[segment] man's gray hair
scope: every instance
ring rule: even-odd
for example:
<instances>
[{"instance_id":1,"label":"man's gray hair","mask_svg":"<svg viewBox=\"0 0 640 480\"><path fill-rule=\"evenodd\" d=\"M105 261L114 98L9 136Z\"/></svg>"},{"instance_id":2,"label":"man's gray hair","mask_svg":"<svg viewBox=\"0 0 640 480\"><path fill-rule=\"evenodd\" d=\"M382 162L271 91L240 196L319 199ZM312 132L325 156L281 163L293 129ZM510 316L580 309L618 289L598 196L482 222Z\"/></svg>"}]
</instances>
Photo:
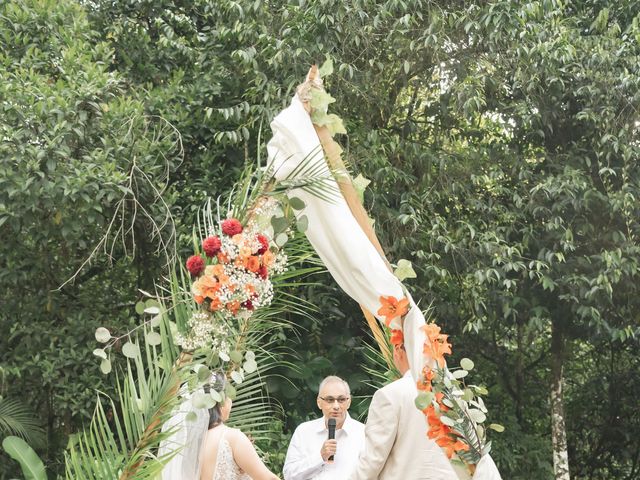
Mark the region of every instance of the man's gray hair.
<instances>
[{"instance_id":1,"label":"man's gray hair","mask_svg":"<svg viewBox=\"0 0 640 480\"><path fill-rule=\"evenodd\" d=\"M342 383L346 389L348 395L350 396L350 388L348 383L343 379L339 377L334 375L330 375L330 376L325 377L321 382L319 386L318 393L319 394L324 386L329 383L335 382Z\"/></svg>"}]
</instances>

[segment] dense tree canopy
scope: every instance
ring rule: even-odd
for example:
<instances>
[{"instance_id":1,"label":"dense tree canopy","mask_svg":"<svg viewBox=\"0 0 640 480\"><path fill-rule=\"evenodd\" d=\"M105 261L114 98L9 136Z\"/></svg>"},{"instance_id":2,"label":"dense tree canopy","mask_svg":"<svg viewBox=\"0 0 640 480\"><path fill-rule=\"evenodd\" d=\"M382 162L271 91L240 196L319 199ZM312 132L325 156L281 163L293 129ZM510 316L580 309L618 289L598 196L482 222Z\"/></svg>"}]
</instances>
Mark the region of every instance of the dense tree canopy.
<instances>
[{"instance_id":1,"label":"dense tree canopy","mask_svg":"<svg viewBox=\"0 0 640 480\"><path fill-rule=\"evenodd\" d=\"M427 2L423 0L283 2L212 0L91 1L22 0L0 4L0 290L3 294L0 309L0 396L26 399L48 432L47 448L40 451L53 471L62 472L64 446L90 415L97 390L113 388L90 359L95 325L125 329L133 321L138 289L150 290L166 272L167 257L189 253L191 229L204 199L228 192L244 165L263 158L269 122L286 103L312 63L332 57L336 72L325 82L349 133L340 138L350 169L372 181L363 198L390 259L410 258L419 276L407 284L453 339L455 358L474 357L476 380L489 386L490 412L507 430L494 438L493 454L505 479L568 478L562 456L566 441L571 476L582 479L633 479L640 473L638 356L639 192L640 17L638 1ZM324 374L345 375L357 396L372 393L365 344L370 342L359 310L325 274L316 276L317 283L297 293L323 312L315 318L291 316L300 327L295 338L274 332L299 366L269 380L273 396L284 406L282 437L269 446L273 468L280 467L293 426L315 414L315 387ZM8 478L12 471L2 456L0 478ZM366 401L351 410L366 413Z\"/></svg>"}]
</instances>

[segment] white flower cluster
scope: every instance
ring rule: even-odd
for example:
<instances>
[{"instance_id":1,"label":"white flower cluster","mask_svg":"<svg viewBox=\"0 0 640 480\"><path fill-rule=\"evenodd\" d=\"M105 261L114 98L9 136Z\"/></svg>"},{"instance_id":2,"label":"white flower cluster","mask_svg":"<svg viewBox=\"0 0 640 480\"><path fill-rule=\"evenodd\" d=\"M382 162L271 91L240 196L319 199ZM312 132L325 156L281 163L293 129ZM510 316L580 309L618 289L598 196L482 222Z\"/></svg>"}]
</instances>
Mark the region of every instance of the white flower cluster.
<instances>
[{"instance_id":1,"label":"white flower cluster","mask_svg":"<svg viewBox=\"0 0 640 480\"><path fill-rule=\"evenodd\" d=\"M185 336L178 334L176 336L176 343L181 346L184 350L191 351L204 347L209 347L218 352L223 352L227 354L230 350L228 339L230 333L228 328L224 321L206 312L195 312L188 321L189 333Z\"/></svg>"}]
</instances>

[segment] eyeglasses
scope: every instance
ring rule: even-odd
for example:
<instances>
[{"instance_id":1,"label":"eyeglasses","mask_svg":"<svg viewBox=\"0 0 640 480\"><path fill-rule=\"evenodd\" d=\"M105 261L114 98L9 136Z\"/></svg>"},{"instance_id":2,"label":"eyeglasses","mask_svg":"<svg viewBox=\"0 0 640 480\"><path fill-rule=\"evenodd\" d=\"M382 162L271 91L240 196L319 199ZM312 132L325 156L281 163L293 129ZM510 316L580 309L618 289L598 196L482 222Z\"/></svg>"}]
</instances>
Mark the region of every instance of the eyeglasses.
<instances>
[{"instance_id":1,"label":"eyeglasses","mask_svg":"<svg viewBox=\"0 0 640 480\"><path fill-rule=\"evenodd\" d=\"M338 398L332 397L319 397L320 399L329 404L334 404L332 403L337 402L341 405L348 401L350 397L336 397Z\"/></svg>"}]
</instances>

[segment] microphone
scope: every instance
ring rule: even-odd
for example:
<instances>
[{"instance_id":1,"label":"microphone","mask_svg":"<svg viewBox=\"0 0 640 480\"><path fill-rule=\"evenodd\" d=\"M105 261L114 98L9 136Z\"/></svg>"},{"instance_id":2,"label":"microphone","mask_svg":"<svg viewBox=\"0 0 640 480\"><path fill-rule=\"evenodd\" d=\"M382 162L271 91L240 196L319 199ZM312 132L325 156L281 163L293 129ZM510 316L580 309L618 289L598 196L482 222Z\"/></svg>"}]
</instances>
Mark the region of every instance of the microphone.
<instances>
[{"instance_id":1,"label":"microphone","mask_svg":"<svg viewBox=\"0 0 640 480\"><path fill-rule=\"evenodd\" d=\"M336 418L329 418L328 421L328 440L335 439L336 422ZM334 455L331 455L327 460L331 462L334 461Z\"/></svg>"}]
</instances>

